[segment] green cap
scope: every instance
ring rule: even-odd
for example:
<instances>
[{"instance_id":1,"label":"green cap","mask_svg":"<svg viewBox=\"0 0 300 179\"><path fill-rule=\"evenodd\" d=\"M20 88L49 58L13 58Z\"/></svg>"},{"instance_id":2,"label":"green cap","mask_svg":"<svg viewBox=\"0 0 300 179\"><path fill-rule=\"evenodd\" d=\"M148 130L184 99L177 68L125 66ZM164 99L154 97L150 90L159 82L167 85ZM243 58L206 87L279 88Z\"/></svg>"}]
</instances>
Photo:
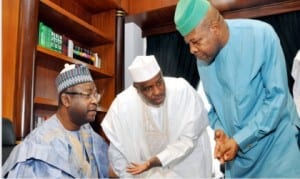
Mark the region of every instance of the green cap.
<instances>
[{"instance_id":1,"label":"green cap","mask_svg":"<svg viewBox=\"0 0 300 179\"><path fill-rule=\"evenodd\" d=\"M179 0L179 1L176 7L174 20L176 25L176 29L184 36L191 32L200 22L205 16L210 6L210 3L206 0Z\"/></svg>"}]
</instances>

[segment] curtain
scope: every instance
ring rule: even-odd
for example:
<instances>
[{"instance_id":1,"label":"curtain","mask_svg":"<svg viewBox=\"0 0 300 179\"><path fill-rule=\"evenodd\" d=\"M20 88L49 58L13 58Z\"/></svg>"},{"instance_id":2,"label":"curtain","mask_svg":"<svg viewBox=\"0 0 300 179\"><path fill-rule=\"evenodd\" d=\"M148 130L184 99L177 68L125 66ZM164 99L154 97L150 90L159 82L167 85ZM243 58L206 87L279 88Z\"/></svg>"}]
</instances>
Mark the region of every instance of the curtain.
<instances>
[{"instance_id":1,"label":"curtain","mask_svg":"<svg viewBox=\"0 0 300 179\"><path fill-rule=\"evenodd\" d=\"M294 81L291 75L291 71L293 63L294 58L297 52L300 47L300 11L296 11L294 12L293 12L282 14L257 18L258 19L266 22L272 25L278 35L279 36L286 60L286 64L288 79L290 91L292 92L292 88Z\"/></svg>"},{"instance_id":2,"label":"curtain","mask_svg":"<svg viewBox=\"0 0 300 179\"><path fill-rule=\"evenodd\" d=\"M188 44L185 43L183 37L177 32L170 33L147 37L147 45L146 54L155 56L160 66L164 76L182 77L185 79L196 89L200 79L197 68L196 60L195 56L190 53Z\"/></svg>"}]
</instances>

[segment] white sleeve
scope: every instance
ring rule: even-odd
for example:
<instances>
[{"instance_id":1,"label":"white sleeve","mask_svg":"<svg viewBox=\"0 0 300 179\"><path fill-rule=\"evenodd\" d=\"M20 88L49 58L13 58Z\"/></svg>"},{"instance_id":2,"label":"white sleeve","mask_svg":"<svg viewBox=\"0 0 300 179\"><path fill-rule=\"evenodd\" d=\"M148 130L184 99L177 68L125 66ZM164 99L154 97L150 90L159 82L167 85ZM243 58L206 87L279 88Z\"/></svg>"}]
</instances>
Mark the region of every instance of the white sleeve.
<instances>
[{"instance_id":1,"label":"white sleeve","mask_svg":"<svg viewBox=\"0 0 300 179\"><path fill-rule=\"evenodd\" d=\"M190 86L186 84L180 92L176 93L176 99L172 104L174 109L176 109L176 113L180 115L180 118L172 125L180 125L179 134L177 140L167 145L166 149L159 153L157 156L160 160L163 167L170 165L172 163L176 163L180 161L189 155L193 150L197 144L197 141L202 132L205 131L208 124L207 112L201 99L198 93ZM176 100L178 103L177 105Z\"/></svg>"}]
</instances>

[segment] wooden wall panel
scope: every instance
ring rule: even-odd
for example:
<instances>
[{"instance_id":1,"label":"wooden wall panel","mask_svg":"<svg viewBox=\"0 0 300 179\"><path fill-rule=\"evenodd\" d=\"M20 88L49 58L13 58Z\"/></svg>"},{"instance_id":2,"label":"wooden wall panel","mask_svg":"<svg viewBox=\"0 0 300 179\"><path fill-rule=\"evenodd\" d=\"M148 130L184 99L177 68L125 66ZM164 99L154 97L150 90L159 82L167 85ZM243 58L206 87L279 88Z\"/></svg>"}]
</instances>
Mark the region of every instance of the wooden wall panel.
<instances>
[{"instance_id":1,"label":"wooden wall panel","mask_svg":"<svg viewBox=\"0 0 300 179\"><path fill-rule=\"evenodd\" d=\"M129 10L129 0L121 0L121 6L120 4L121 8L122 9L125 11L126 14Z\"/></svg>"},{"instance_id":2,"label":"wooden wall panel","mask_svg":"<svg viewBox=\"0 0 300 179\"><path fill-rule=\"evenodd\" d=\"M14 95L15 89L16 63L17 41L17 33L19 17L19 13L18 8L19 10L20 0L3 0L2 3L2 117L5 117L14 120Z\"/></svg>"},{"instance_id":3,"label":"wooden wall panel","mask_svg":"<svg viewBox=\"0 0 300 179\"><path fill-rule=\"evenodd\" d=\"M87 12L85 8L80 4L77 1L73 0L50 0L53 2L69 12L75 15L81 19L89 23L91 23L91 12Z\"/></svg>"},{"instance_id":4,"label":"wooden wall panel","mask_svg":"<svg viewBox=\"0 0 300 179\"><path fill-rule=\"evenodd\" d=\"M176 31L175 26L173 21L175 9L177 4L178 0L149 0L141 1L129 0L129 11L126 17L126 22L133 22L137 24L142 30L142 37L152 35ZM253 0L249 1L243 0L211 0L211 3L215 5L215 7L221 11L225 18L250 18L259 17L278 14L296 11L300 10L300 0Z\"/></svg>"},{"instance_id":5,"label":"wooden wall panel","mask_svg":"<svg viewBox=\"0 0 300 179\"><path fill-rule=\"evenodd\" d=\"M173 6L171 5L176 5L176 4L178 0L128 0L129 7L129 11L128 14L133 15L133 14L137 14L149 11L160 9L166 7Z\"/></svg>"},{"instance_id":6,"label":"wooden wall panel","mask_svg":"<svg viewBox=\"0 0 300 179\"><path fill-rule=\"evenodd\" d=\"M234 18L238 17L245 18L251 18L267 16L291 12L300 10L300 1L298 0L278 1L272 0L275 1L269 4L261 4L254 6L242 7L242 4L240 9L235 6L231 8L234 8L234 10L225 10L221 11L225 18Z\"/></svg>"}]
</instances>

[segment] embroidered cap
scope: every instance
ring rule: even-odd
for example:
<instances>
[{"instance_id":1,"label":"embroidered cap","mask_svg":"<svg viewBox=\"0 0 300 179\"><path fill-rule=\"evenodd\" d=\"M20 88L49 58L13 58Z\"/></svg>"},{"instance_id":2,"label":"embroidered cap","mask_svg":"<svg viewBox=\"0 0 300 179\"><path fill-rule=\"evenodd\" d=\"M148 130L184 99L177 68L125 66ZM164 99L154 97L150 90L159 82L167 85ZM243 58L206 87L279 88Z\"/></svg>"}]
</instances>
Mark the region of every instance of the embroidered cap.
<instances>
[{"instance_id":1,"label":"embroidered cap","mask_svg":"<svg viewBox=\"0 0 300 179\"><path fill-rule=\"evenodd\" d=\"M132 63L128 68L134 82L143 82L149 80L159 73L160 69L160 68L154 56L152 55L148 56L137 56Z\"/></svg>"},{"instance_id":2,"label":"embroidered cap","mask_svg":"<svg viewBox=\"0 0 300 179\"><path fill-rule=\"evenodd\" d=\"M203 19L208 11L210 4L207 0L179 0L178 4L177 4L175 12L174 21L176 25L176 29L180 32L182 36L184 36L191 32Z\"/></svg>"},{"instance_id":3,"label":"embroidered cap","mask_svg":"<svg viewBox=\"0 0 300 179\"><path fill-rule=\"evenodd\" d=\"M88 82L93 82L93 80L89 70L88 67L82 64L66 64L65 63L64 68L57 77L56 79L56 83L58 94L62 92L64 89L68 88L77 84Z\"/></svg>"}]
</instances>

